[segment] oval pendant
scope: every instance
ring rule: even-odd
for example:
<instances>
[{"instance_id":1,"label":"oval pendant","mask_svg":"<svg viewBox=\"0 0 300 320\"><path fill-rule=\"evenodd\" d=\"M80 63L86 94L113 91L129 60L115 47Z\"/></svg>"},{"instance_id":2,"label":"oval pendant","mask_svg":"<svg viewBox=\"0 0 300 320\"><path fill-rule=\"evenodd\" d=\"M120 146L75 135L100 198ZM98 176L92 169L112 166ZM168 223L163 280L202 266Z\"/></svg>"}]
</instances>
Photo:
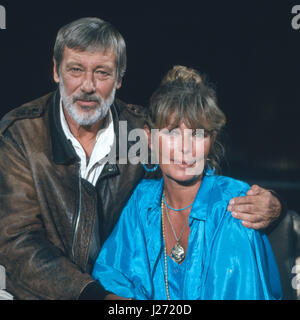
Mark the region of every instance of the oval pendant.
<instances>
[{"instance_id":1,"label":"oval pendant","mask_svg":"<svg viewBox=\"0 0 300 320\"><path fill-rule=\"evenodd\" d=\"M171 253L171 257L176 263L180 263L184 260L185 256L185 252L183 248L178 241L175 246L172 248Z\"/></svg>"}]
</instances>

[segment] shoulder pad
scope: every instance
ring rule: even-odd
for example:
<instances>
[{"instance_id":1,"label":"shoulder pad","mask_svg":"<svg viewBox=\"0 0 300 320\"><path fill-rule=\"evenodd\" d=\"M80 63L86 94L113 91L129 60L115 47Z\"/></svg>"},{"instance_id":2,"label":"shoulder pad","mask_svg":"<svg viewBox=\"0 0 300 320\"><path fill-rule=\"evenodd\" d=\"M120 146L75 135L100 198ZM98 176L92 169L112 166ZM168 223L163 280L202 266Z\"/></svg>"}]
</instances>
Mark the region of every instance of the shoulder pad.
<instances>
[{"instance_id":1,"label":"shoulder pad","mask_svg":"<svg viewBox=\"0 0 300 320\"><path fill-rule=\"evenodd\" d=\"M31 119L41 117L45 110L45 105L52 93L50 93L40 98L36 99L33 101L26 103L21 106L14 109L9 112L1 119L0 124L0 135L4 133L4 131L16 121L24 119Z\"/></svg>"},{"instance_id":2,"label":"shoulder pad","mask_svg":"<svg viewBox=\"0 0 300 320\"><path fill-rule=\"evenodd\" d=\"M12 110L8 113L2 118L0 123L3 125L3 123L10 124L17 120L28 119L36 118L40 117L43 112L43 108L41 106L37 105L24 105L22 106Z\"/></svg>"},{"instance_id":3,"label":"shoulder pad","mask_svg":"<svg viewBox=\"0 0 300 320\"><path fill-rule=\"evenodd\" d=\"M33 118L38 117L43 113L43 109L41 106L37 105L24 105L20 107L13 110L6 115L3 119L7 119L6 120L10 118L15 120L27 118Z\"/></svg>"},{"instance_id":4,"label":"shoulder pad","mask_svg":"<svg viewBox=\"0 0 300 320\"><path fill-rule=\"evenodd\" d=\"M5 116L1 119L5 121L10 120L14 120L12 121L28 118L35 118L39 117L43 114L45 107L46 104L49 98L53 93L50 93L42 97L36 99L30 102L26 103L19 107L12 110L5 115Z\"/></svg>"},{"instance_id":5,"label":"shoulder pad","mask_svg":"<svg viewBox=\"0 0 300 320\"><path fill-rule=\"evenodd\" d=\"M36 106L32 105L28 106L24 105L11 111L8 113L1 119L0 124L0 135L3 134L6 129L13 123L18 120L27 119L38 118L42 114L43 110L40 106Z\"/></svg>"}]
</instances>

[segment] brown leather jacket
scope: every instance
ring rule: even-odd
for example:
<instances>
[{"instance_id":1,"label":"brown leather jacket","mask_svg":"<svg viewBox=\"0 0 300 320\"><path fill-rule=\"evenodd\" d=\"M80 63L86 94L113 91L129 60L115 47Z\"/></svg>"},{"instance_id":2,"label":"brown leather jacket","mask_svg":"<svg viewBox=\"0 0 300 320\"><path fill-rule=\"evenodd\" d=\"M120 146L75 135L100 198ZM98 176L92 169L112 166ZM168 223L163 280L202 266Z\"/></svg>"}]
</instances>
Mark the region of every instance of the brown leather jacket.
<instances>
[{"instance_id":1,"label":"brown leather jacket","mask_svg":"<svg viewBox=\"0 0 300 320\"><path fill-rule=\"evenodd\" d=\"M145 174L141 165L121 164L106 164L98 181L98 193L80 178L80 164L71 143L64 136L59 119L59 93L56 91L11 111L0 121L0 264L6 268L6 278L7 290L19 299L77 299L85 288L94 281L87 271L87 264L91 238L93 231L96 213L100 206L104 222L100 220L102 242L108 236L119 217L122 209L135 187ZM113 114L117 144L119 120L127 120L128 130L143 126L144 120L143 108L136 106L128 105L116 100L111 109Z\"/></svg>"}]
</instances>

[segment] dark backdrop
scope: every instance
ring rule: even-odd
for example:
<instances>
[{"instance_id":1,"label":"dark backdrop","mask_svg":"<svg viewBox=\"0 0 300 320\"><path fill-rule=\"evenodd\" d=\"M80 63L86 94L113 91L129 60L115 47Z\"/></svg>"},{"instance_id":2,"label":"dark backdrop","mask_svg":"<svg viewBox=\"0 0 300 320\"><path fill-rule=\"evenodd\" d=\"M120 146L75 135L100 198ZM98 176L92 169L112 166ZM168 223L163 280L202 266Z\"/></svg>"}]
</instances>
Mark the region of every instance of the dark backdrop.
<instances>
[{"instance_id":1,"label":"dark backdrop","mask_svg":"<svg viewBox=\"0 0 300 320\"><path fill-rule=\"evenodd\" d=\"M75 19L85 16L97 16L109 21L118 28L126 40L128 53L128 69L118 96L127 102L146 105L151 94L166 71L175 64L181 64L193 67L209 75L210 80L216 85L219 104L228 117L225 140L227 155L223 170L225 174L277 190L285 197L290 208L300 211L300 162L299 139L300 99L299 95L300 47L300 30L294 30L291 25L292 16L291 9L298 1L290 2L286 0L234 1L133 1L35 1L0 0L0 4L5 6L7 15L7 30L0 30L0 78L1 102L0 117L13 108L55 89L55 85L52 79L52 50L58 28Z\"/></svg>"}]
</instances>

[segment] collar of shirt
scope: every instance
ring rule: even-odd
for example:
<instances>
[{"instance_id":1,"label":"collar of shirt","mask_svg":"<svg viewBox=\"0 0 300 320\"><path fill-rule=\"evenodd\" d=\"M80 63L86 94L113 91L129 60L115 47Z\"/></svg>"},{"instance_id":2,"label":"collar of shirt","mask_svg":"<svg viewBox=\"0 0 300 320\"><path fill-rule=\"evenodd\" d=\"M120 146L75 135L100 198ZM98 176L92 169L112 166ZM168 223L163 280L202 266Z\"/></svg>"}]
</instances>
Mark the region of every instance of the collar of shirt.
<instances>
[{"instance_id":1,"label":"collar of shirt","mask_svg":"<svg viewBox=\"0 0 300 320\"><path fill-rule=\"evenodd\" d=\"M81 177L87 180L94 185L95 185L100 174L106 162L102 160L110 153L110 152L114 142L114 130L113 119L112 114L109 108L108 120L105 128L99 130L96 137L96 142L93 149L89 162L87 163L86 155L83 148L79 142L73 135L70 130L65 117L62 103L62 99L60 99L60 118L62 126L63 131L67 139L71 141L76 153L80 159L81 171Z\"/></svg>"},{"instance_id":2,"label":"collar of shirt","mask_svg":"<svg viewBox=\"0 0 300 320\"><path fill-rule=\"evenodd\" d=\"M214 170L209 168L205 170L203 178L190 212L190 224L192 219L203 220L207 220L207 213L209 204L211 197L211 191L214 184L216 176L214 174ZM163 189L163 178L161 178L159 185L156 189L153 195L153 200L150 205L148 213L154 210L160 212L161 206L161 200Z\"/></svg>"}]
</instances>

